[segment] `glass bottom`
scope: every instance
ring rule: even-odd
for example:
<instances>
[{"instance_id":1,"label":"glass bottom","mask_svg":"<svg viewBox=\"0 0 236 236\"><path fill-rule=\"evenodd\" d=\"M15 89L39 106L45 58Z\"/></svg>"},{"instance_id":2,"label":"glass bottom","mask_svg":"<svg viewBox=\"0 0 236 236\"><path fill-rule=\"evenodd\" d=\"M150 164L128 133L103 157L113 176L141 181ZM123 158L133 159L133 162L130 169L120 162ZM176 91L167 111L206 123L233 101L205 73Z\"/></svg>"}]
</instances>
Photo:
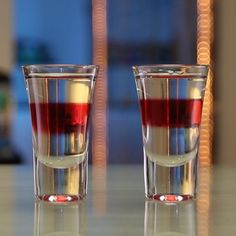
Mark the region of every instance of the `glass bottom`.
<instances>
[{"instance_id":1,"label":"glass bottom","mask_svg":"<svg viewBox=\"0 0 236 236\"><path fill-rule=\"evenodd\" d=\"M146 198L152 200L157 200L163 202L168 202L172 203L185 201L188 200L194 199L194 196L190 195L183 195L167 194L156 194L154 195L146 195Z\"/></svg>"},{"instance_id":2,"label":"glass bottom","mask_svg":"<svg viewBox=\"0 0 236 236\"><path fill-rule=\"evenodd\" d=\"M87 192L87 172L88 174L87 153L83 160L83 161L70 167L62 168L54 168L50 166L47 166L43 163L39 161L37 157L35 157L34 162L34 181L35 195L37 199L42 201L63 203L64 202L71 202L81 200L86 198Z\"/></svg>"},{"instance_id":3,"label":"glass bottom","mask_svg":"<svg viewBox=\"0 0 236 236\"><path fill-rule=\"evenodd\" d=\"M44 195L40 196L36 196L37 199L40 200L49 202L62 203L69 202L73 202L84 199L86 197L84 196L68 195Z\"/></svg>"},{"instance_id":4,"label":"glass bottom","mask_svg":"<svg viewBox=\"0 0 236 236\"><path fill-rule=\"evenodd\" d=\"M197 179L198 175L197 174L198 159L197 156L193 159L189 161L182 165L170 166L172 167L166 166L162 166L151 160L146 155L144 158L144 169L145 191L146 198L166 202L179 202L195 198L196 197Z\"/></svg>"}]
</instances>

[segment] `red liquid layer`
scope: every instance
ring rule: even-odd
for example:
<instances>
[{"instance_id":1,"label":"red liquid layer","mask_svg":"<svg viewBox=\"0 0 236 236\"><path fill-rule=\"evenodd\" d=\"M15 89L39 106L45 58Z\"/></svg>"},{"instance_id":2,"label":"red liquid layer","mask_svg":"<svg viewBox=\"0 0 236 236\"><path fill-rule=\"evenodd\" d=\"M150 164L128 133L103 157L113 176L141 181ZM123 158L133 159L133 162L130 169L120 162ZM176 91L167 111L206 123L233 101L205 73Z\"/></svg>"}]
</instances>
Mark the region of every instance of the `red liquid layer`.
<instances>
[{"instance_id":1,"label":"red liquid layer","mask_svg":"<svg viewBox=\"0 0 236 236\"><path fill-rule=\"evenodd\" d=\"M90 106L90 104L86 103L31 103L30 106L31 113L32 125L34 132L41 132L55 134L61 134L71 132L77 132L82 126L86 126L87 124Z\"/></svg>"},{"instance_id":2,"label":"red liquid layer","mask_svg":"<svg viewBox=\"0 0 236 236\"><path fill-rule=\"evenodd\" d=\"M200 125L201 119L202 107L203 103L202 99L149 99L145 100L141 100L142 122L144 126L150 125L151 126L163 127L182 128L186 128Z\"/></svg>"}]
</instances>

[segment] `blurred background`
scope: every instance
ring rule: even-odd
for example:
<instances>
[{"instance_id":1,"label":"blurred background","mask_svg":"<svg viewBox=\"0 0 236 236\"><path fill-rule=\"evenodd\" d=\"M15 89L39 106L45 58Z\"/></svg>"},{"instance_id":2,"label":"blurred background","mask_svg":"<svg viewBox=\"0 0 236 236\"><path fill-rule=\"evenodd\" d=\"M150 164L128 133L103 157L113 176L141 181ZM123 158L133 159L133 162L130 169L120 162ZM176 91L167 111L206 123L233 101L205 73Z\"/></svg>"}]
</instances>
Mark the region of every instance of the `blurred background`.
<instances>
[{"instance_id":1,"label":"blurred background","mask_svg":"<svg viewBox=\"0 0 236 236\"><path fill-rule=\"evenodd\" d=\"M180 63L188 64L199 63L211 64L207 112L203 129L206 131L206 139L204 143L206 151L205 155L209 163L230 164L236 162L232 148L235 144L236 116L236 109L233 103L236 101L234 67L236 47L236 32L234 28L236 1L232 0L137 0L112 0L108 1L102 0L1 0L0 7L0 152L0 163L17 163L32 164L31 128L28 104L21 69L22 64L56 63L97 64L101 65L99 88L95 100L102 101L97 103L98 108L94 113L104 115L101 120L98 115L93 122L93 133L100 133L93 141L93 158L99 160L103 163L142 163L142 146L140 117L136 91L131 66L135 64ZM102 150L96 150L99 146L99 142L104 144Z\"/></svg>"}]
</instances>

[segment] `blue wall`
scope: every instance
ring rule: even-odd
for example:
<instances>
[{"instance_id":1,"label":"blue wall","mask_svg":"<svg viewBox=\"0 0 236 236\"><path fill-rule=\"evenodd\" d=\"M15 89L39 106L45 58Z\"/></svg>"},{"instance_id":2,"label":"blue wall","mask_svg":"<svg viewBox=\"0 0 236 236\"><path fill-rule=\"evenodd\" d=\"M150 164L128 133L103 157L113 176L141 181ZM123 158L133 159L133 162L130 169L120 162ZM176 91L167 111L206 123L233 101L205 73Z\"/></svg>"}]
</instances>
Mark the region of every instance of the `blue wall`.
<instances>
[{"instance_id":1,"label":"blue wall","mask_svg":"<svg viewBox=\"0 0 236 236\"><path fill-rule=\"evenodd\" d=\"M13 4L14 10L13 14L14 18L13 23L13 35L16 40L21 39L30 39L42 42L46 45L52 58L55 63L66 63L89 64L92 62L92 36L91 13L91 1L87 0L14 0Z\"/></svg>"}]
</instances>

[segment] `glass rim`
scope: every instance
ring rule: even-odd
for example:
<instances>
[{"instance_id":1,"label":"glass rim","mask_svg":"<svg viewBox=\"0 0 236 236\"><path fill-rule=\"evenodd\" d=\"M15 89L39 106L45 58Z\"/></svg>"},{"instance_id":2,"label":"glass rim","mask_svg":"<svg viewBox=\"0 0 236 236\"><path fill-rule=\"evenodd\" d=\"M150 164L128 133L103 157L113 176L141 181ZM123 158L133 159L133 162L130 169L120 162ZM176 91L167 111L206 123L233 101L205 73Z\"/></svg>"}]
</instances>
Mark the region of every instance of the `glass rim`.
<instances>
[{"instance_id":1,"label":"glass rim","mask_svg":"<svg viewBox=\"0 0 236 236\"><path fill-rule=\"evenodd\" d=\"M147 64L133 65L133 67L165 67L163 68L168 67L207 67L210 65L204 64L182 64L176 63L170 64L172 63L169 63L165 64Z\"/></svg>"},{"instance_id":2,"label":"glass rim","mask_svg":"<svg viewBox=\"0 0 236 236\"><path fill-rule=\"evenodd\" d=\"M21 68L31 69L50 68L71 68L69 67L73 68L90 69L90 68L92 69L96 68L97 70L99 67L98 65L88 64L89 65L83 64L26 64L21 66L23 67Z\"/></svg>"},{"instance_id":3,"label":"glass rim","mask_svg":"<svg viewBox=\"0 0 236 236\"><path fill-rule=\"evenodd\" d=\"M167 76L165 77L171 76L184 77L189 76L193 77L198 76L203 77L207 77L208 72L209 68L209 65L203 64L149 64L151 65L145 64L147 65L134 65L133 64L132 69L135 76L156 75L154 76L159 77Z\"/></svg>"},{"instance_id":4,"label":"glass rim","mask_svg":"<svg viewBox=\"0 0 236 236\"><path fill-rule=\"evenodd\" d=\"M26 65L22 65L22 69L23 73L24 74L26 79L37 77L40 77L40 75L44 75L42 76L45 77L45 75L50 75L50 77L54 77L59 79L60 76L71 78L76 75L81 76L91 76L95 78L98 74L99 66L90 64L91 65L73 64L30 64Z\"/></svg>"}]
</instances>

